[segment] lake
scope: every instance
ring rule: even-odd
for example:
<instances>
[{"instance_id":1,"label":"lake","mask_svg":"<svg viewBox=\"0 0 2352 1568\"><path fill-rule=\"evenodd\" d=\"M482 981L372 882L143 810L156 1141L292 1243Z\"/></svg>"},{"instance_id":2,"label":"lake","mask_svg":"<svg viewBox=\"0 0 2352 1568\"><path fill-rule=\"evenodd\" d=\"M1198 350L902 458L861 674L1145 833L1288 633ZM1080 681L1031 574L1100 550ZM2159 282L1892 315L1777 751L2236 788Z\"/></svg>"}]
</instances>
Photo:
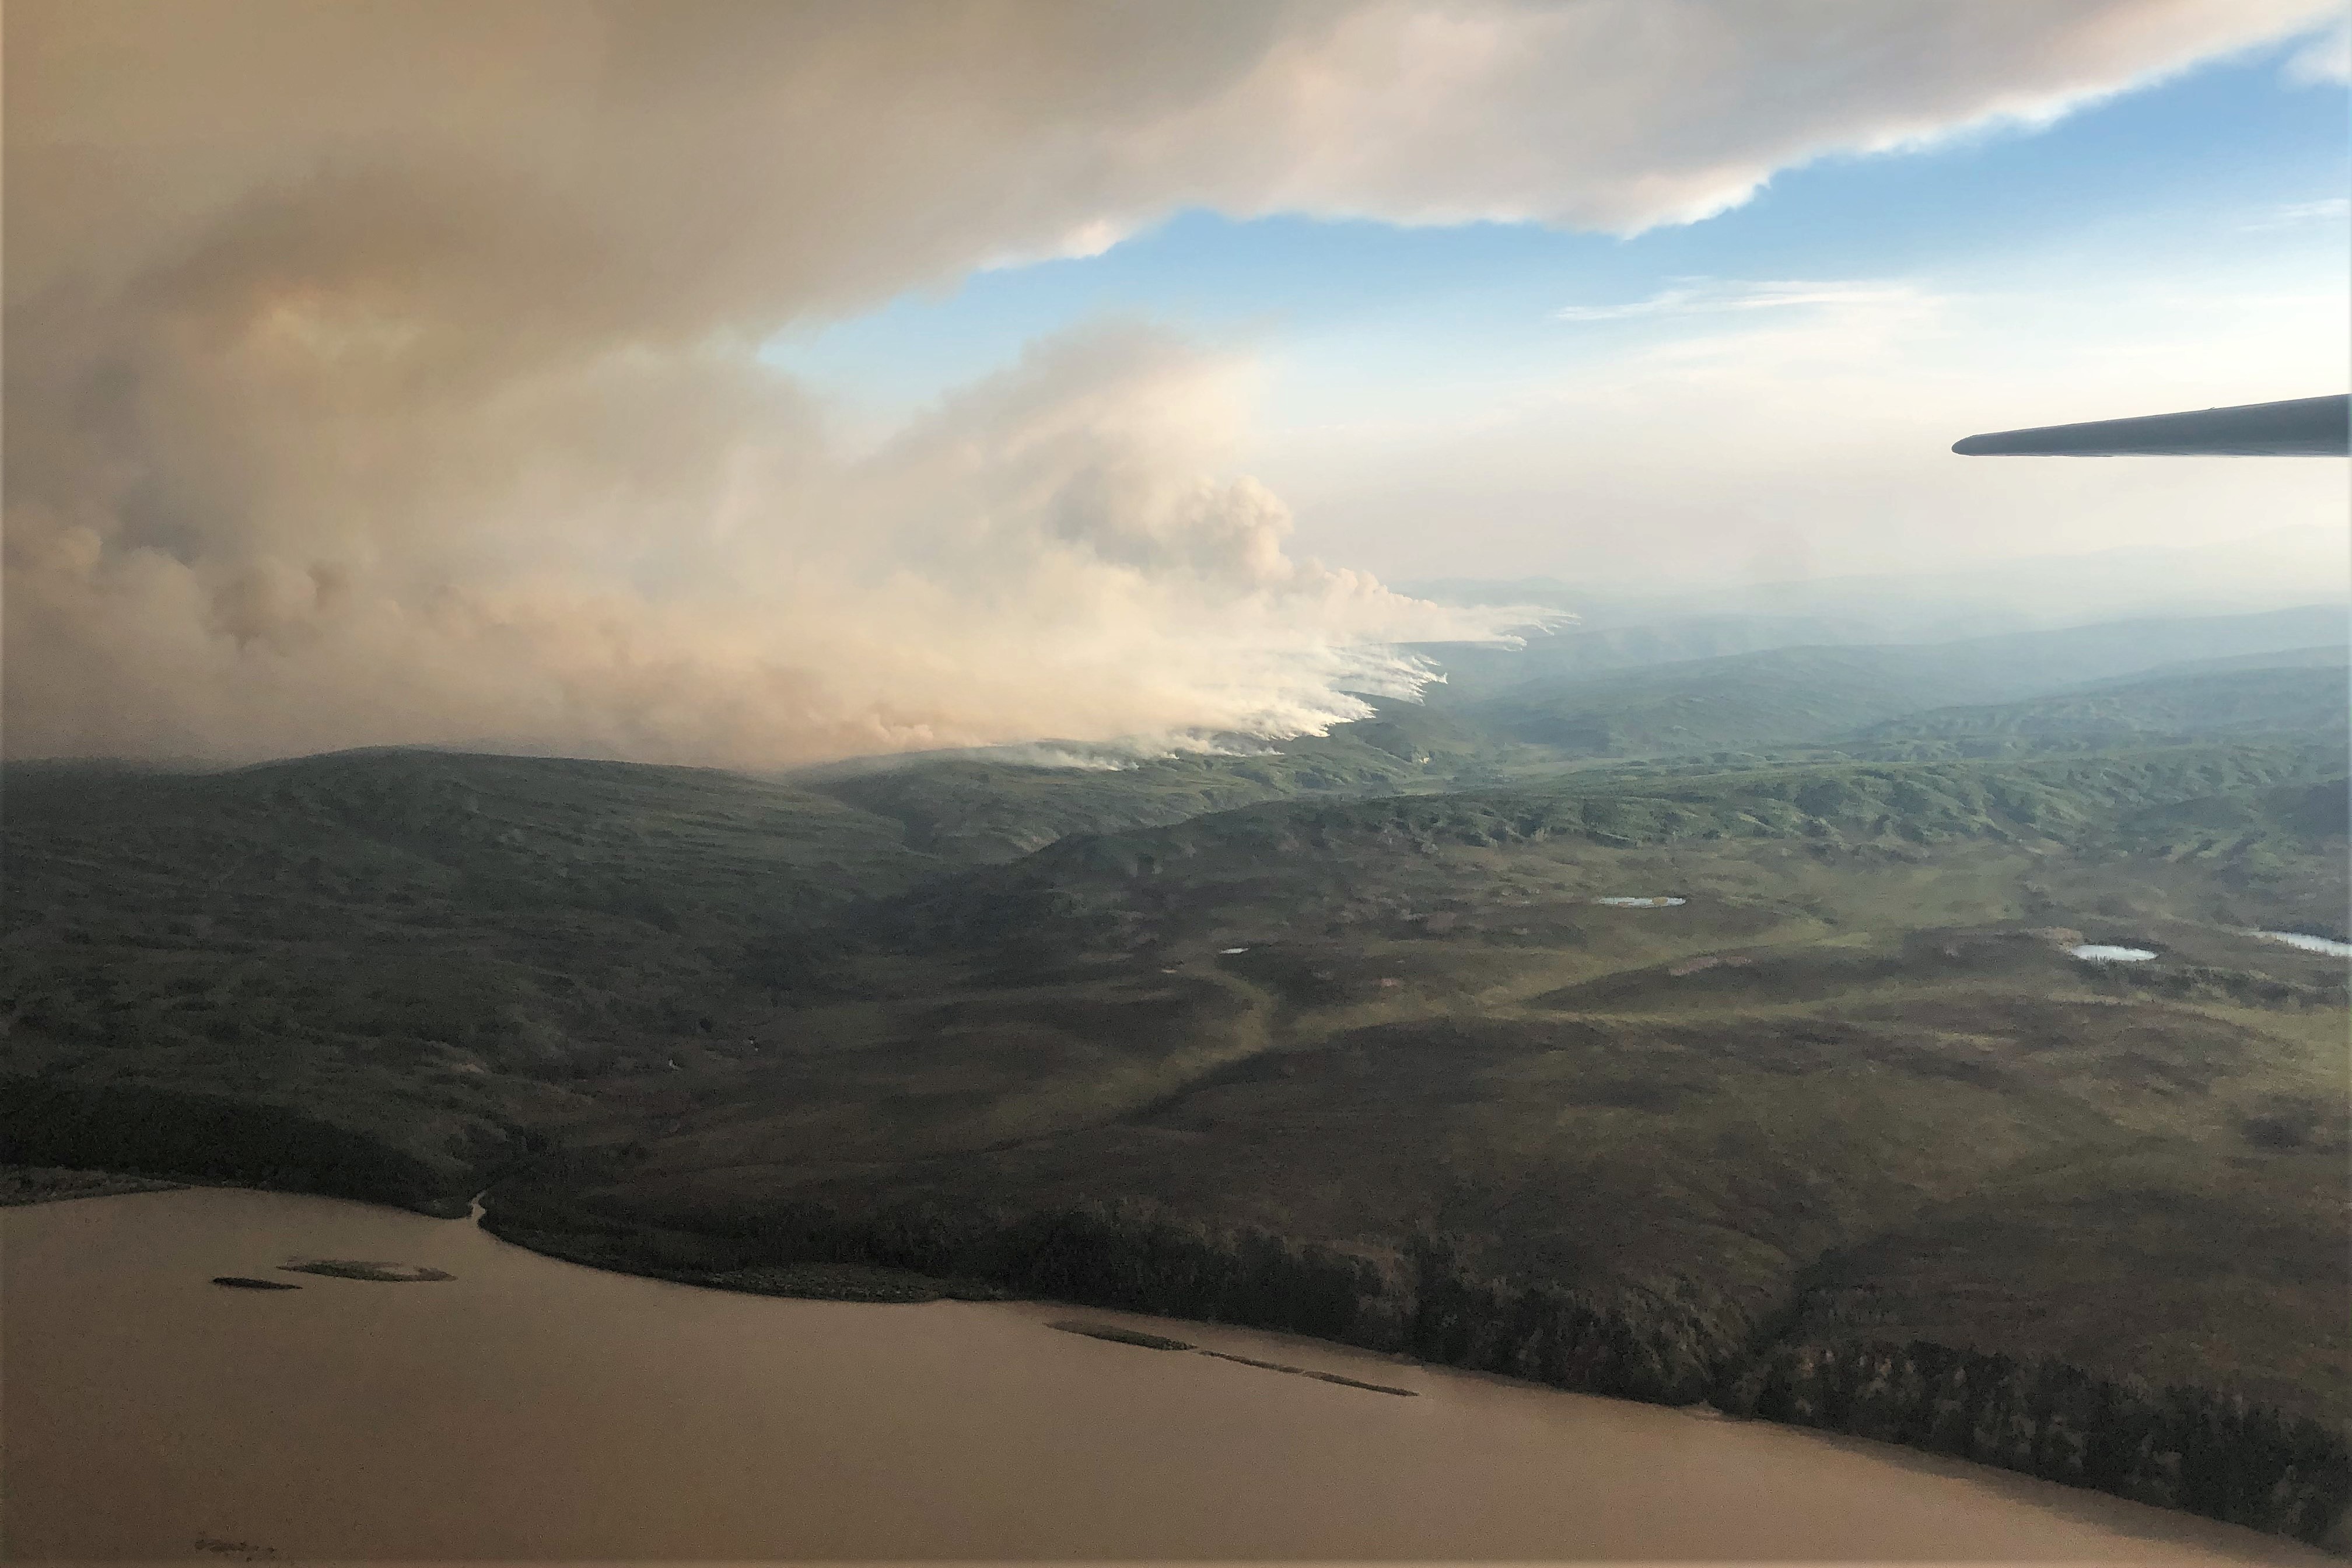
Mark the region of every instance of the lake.
<instances>
[{"instance_id":1,"label":"lake","mask_svg":"<svg viewBox=\"0 0 2352 1568\"><path fill-rule=\"evenodd\" d=\"M656 1558L2007 1559L2324 1563L2334 1560L2249 1531L1869 1443L1536 1388L1281 1336L1035 1304L859 1305L761 1299L604 1273L541 1258L459 1223L320 1198L193 1189L0 1210L6 1410L6 1553L25 1557ZM1410 1399L1210 1358L1055 1332L1048 1323L1076 1315L1417 1393ZM279 1271L294 1258L399 1262L455 1278L398 1282ZM299 1283L298 1291L222 1289L216 1274Z\"/></svg>"},{"instance_id":2,"label":"lake","mask_svg":"<svg viewBox=\"0 0 2352 1568\"><path fill-rule=\"evenodd\" d=\"M2352 944L2316 935L2302 932L2263 930L2255 931L2252 934L2305 951L2340 958L2352 958Z\"/></svg>"}]
</instances>

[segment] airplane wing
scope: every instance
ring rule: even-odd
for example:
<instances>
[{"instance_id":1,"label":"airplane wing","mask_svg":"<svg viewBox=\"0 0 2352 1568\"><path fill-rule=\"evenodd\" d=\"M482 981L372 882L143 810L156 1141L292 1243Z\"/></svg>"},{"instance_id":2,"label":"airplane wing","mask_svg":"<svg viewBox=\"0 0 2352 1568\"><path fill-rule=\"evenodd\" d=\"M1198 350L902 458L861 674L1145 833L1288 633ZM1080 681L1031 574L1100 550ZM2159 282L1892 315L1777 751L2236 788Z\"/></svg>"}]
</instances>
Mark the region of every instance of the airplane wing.
<instances>
[{"instance_id":1,"label":"airplane wing","mask_svg":"<svg viewBox=\"0 0 2352 1568\"><path fill-rule=\"evenodd\" d=\"M2337 395L2145 416L2027 428L1969 436L1950 448L1959 455L2114 455L2352 456L2352 436L2347 436L2347 418L2352 416L2352 396Z\"/></svg>"}]
</instances>

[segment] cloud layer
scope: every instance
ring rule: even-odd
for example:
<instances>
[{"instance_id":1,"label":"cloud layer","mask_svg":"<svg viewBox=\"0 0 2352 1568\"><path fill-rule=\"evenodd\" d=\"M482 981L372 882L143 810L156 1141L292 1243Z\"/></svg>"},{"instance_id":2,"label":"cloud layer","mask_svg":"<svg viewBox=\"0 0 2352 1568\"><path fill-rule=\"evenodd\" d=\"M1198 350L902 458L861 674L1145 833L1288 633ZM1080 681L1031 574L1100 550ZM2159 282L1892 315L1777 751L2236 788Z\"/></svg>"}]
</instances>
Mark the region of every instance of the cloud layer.
<instances>
[{"instance_id":1,"label":"cloud layer","mask_svg":"<svg viewBox=\"0 0 2352 1568\"><path fill-rule=\"evenodd\" d=\"M7 12L6 740L10 752L260 755L375 742L448 740L757 765L909 747L1024 740L1298 733L1356 711L1348 691L1408 689L1388 641L1492 630L1286 552L1283 503L1231 468L1247 403L1245 369L1138 329L1108 327L1036 348L1021 365L949 400L874 454L844 456L806 395L754 357L765 333L1013 258L1087 253L1186 205L1440 222L1490 216L1628 231L1721 211L1787 165L1839 150L1888 149L2003 117L2033 119L2210 53L2306 30L2332 13L2300 0L2085 0L2021 6L1619 0L1561 4L895 4L283 3L181 6L16 0Z\"/></svg>"}]
</instances>

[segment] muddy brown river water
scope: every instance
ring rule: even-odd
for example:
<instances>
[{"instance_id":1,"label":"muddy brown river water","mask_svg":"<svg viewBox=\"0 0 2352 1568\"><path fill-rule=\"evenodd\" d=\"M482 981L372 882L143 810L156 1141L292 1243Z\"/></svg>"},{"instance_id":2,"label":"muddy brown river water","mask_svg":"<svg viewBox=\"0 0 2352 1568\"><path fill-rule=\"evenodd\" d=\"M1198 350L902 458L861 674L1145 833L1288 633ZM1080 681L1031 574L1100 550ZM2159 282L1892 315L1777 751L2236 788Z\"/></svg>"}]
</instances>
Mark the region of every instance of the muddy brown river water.
<instances>
[{"instance_id":1,"label":"muddy brown river water","mask_svg":"<svg viewBox=\"0 0 2352 1568\"><path fill-rule=\"evenodd\" d=\"M21 1558L1290 1559L2333 1562L2291 1544L2182 1516L1874 1445L1516 1384L1267 1334L1090 1312L1084 1315L1244 1355L1415 1390L1409 1399L1215 1359L1052 1331L1071 1309L1016 1304L850 1305L753 1298L595 1271L508 1247L473 1226L326 1199L195 1189L0 1210L0 1398L5 1398L5 1551ZM292 1258L383 1259L446 1270L451 1280L393 1282L277 1272ZM299 1280L296 1291L224 1289L216 1275Z\"/></svg>"}]
</instances>

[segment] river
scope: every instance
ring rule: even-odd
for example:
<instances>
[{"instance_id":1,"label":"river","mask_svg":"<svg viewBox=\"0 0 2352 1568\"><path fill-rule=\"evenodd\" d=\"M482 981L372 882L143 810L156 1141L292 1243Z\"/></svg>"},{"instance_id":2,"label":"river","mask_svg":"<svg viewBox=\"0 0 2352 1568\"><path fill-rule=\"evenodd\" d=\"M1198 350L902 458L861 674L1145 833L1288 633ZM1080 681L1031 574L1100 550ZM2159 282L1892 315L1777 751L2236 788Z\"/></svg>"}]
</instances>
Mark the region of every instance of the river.
<instances>
[{"instance_id":1,"label":"river","mask_svg":"<svg viewBox=\"0 0 2352 1568\"><path fill-rule=\"evenodd\" d=\"M749 1297L596 1271L543 1258L455 1223L325 1198L193 1189L0 1210L0 1358L5 1364L5 1552L16 1558L1078 1558L2037 1560L2320 1563L2333 1560L2248 1531L1882 1446L1520 1385L1275 1335L1088 1311L1082 1314L1238 1353L1416 1390L1414 1399L1051 1331L1074 1310L1033 1304L848 1305ZM448 1281L392 1283L277 1272L296 1256L395 1261L446 1270ZM299 1290L243 1291L209 1283L215 1274L278 1278Z\"/></svg>"}]
</instances>

